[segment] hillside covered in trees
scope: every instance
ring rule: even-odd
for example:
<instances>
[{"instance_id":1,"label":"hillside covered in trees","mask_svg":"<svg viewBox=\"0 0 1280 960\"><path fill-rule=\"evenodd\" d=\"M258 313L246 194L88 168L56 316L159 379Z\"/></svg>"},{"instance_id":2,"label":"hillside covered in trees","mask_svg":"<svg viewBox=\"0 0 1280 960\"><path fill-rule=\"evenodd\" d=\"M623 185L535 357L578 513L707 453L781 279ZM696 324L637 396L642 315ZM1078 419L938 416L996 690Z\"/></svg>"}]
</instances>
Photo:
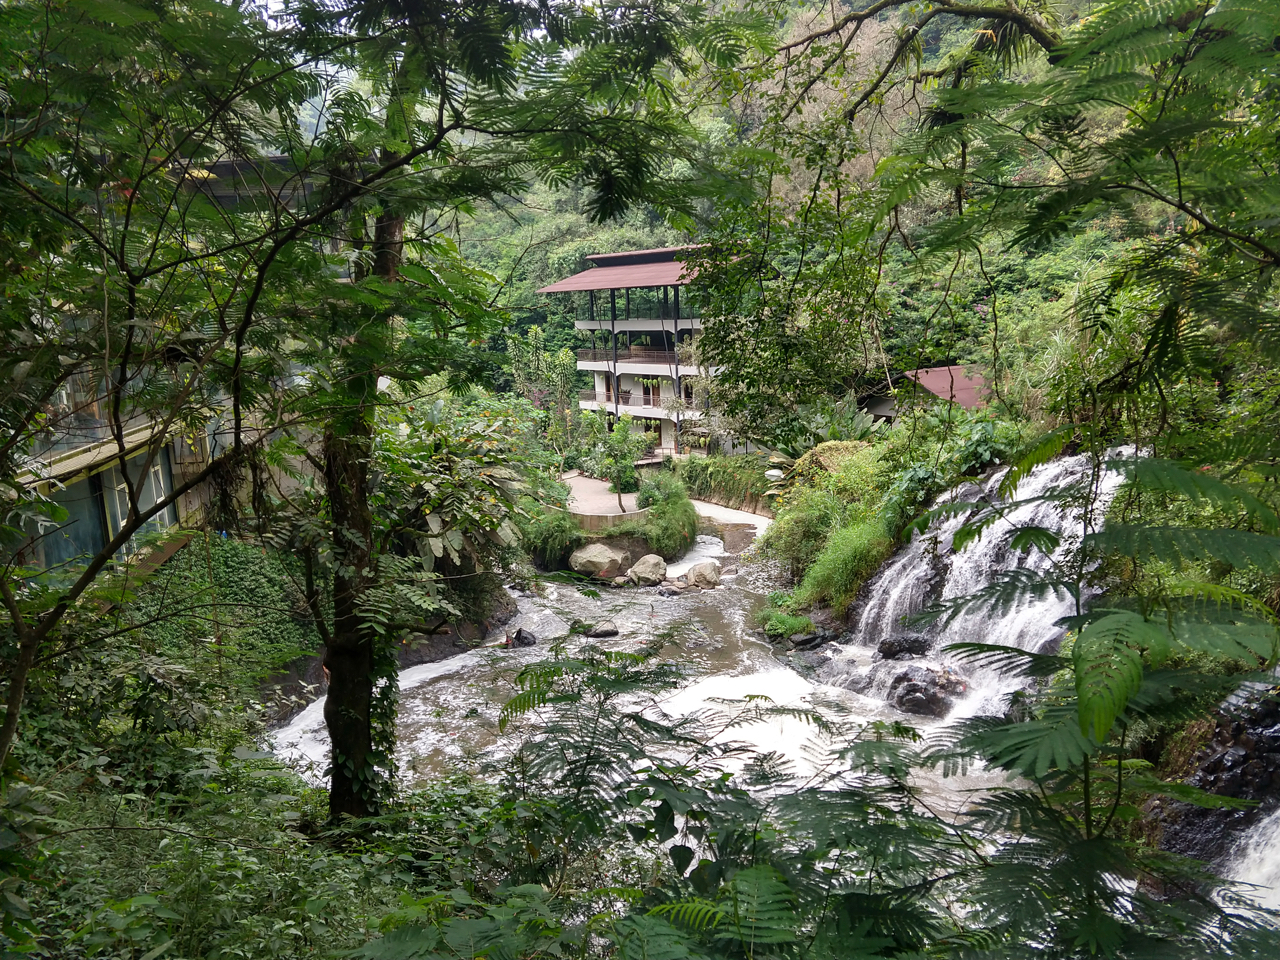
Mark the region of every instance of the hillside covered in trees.
<instances>
[{"instance_id":1,"label":"hillside covered in trees","mask_svg":"<svg viewBox=\"0 0 1280 960\"><path fill-rule=\"evenodd\" d=\"M185 0L9 0L0 11L0 947L7 956L136 960L318 957L873 960L1280 958L1280 6L1272 0L728 2L525 0ZM653 250L683 263L675 306L647 288L544 293L603 254ZM618 350L669 354L676 396L658 379L636 379L653 418L621 413ZM621 328L648 314L676 320L670 343ZM676 424L671 448L653 425L661 411Z\"/></svg>"}]
</instances>

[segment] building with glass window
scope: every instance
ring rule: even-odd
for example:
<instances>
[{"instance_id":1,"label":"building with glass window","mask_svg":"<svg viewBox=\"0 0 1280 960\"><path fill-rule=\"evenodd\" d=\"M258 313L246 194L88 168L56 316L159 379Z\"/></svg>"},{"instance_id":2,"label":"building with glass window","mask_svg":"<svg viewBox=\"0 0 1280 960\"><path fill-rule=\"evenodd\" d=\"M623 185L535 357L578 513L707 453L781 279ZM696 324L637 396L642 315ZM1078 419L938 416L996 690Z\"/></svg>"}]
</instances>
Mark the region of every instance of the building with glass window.
<instances>
[{"instance_id":1,"label":"building with glass window","mask_svg":"<svg viewBox=\"0 0 1280 960\"><path fill-rule=\"evenodd\" d=\"M630 412L639 428L658 436L656 453L672 454L689 448L704 412L695 398L693 380L700 372L690 362L688 346L702 326L687 297L682 301L681 291L691 280L691 272L682 260L694 247L674 247L587 256L592 267L541 289L540 293L577 294L579 302L575 327L590 335L591 346L578 350L578 369L592 374L593 387L581 393L578 405L585 410L604 410L616 417Z\"/></svg>"}]
</instances>

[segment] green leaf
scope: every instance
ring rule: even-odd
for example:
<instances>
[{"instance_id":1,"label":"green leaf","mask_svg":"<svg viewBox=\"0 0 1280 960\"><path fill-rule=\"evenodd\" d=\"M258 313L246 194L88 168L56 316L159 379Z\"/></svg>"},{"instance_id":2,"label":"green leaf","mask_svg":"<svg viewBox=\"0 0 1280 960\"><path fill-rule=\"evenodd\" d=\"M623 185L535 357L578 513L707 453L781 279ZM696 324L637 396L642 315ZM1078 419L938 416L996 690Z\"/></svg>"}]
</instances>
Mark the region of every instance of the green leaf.
<instances>
[{"instance_id":1,"label":"green leaf","mask_svg":"<svg viewBox=\"0 0 1280 960\"><path fill-rule=\"evenodd\" d=\"M1086 542L1104 554L1142 559L1149 558L1176 565L1185 561L1220 562L1236 568L1243 568L1253 565L1268 573L1280 572L1280 537L1229 529L1213 529L1115 524L1109 524L1105 529L1086 538Z\"/></svg>"},{"instance_id":2,"label":"green leaf","mask_svg":"<svg viewBox=\"0 0 1280 960\"><path fill-rule=\"evenodd\" d=\"M1007 471L998 488L1000 499L1007 500L1013 497L1019 484L1031 471L1057 457L1075 436L1076 428L1074 424L1069 424L1046 433Z\"/></svg>"},{"instance_id":3,"label":"green leaf","mask_svg":"<svg viewBox=\"0 0 1280 960\"><path fill-rule=\"evenodd\" d=\"M1124 709L1130 696L1139 689L1143 676L1143 651L1154 650L1160 660L1167 654L1170 639L1166 630L1134 613L1121 611L1087 624L1076 638L1072 650L1080 730L1098 741L1106 740L1116 719Z\"/></svg>"}]
</instances>

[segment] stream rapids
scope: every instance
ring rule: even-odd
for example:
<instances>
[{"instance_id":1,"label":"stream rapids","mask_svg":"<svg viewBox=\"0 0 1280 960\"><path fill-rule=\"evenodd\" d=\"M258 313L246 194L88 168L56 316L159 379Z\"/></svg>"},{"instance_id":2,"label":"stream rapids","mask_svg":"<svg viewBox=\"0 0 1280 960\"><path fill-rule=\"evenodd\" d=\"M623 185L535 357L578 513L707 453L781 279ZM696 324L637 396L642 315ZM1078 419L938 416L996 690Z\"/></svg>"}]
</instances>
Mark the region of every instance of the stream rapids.
<instances>
[{"instance_id":1,"label":"stream rapids","mask_svg":"<svg viewBox=\"0 0 1280 960\"><path fill-rule=\"evenodd\" d=\"M695 500L704 531L684 559L667 566L672 579L702 560L719 559L726 567L719 588L661 597L655 588L583 590L565 583L542 583L539 594L511 589L518 609L510 621L491 630L484 646L435 662L401 670L396 756L403 781L411 787L452 771L477 771L482 759L499 760L510 748L497 728L500 709L517 691L515 679L522 667L552 655L548 640L567 637L572 622L616 624L618 636L593 641L576 635L563 641L569 654L585 643L625 651L660 635L669 638L662 655L679 664L689 677L684 686L657 703L668 716L679 717L752 696L769 697L775 705L840 715L841 722L904 721L926 736L958 718L997 712L1019 681L950 661L940 648L967 639L1040 651L1053 649L1063 633L1054 621L1072 612L1065 597L1026 599L997 618L965 613L943 628L921 628L931 645L913 664L963 676L963 688L943 719L902 713L885 696L902 663L876 657L877 643L904 630L903 621L933 602L970 594L1014 567L1042 571L1059 557L1009 550L1006 537L991 534L955 553L950 540L966 517L948 517L904 545L865 587L848 621L850 630L806 660L780 654L755 626L755 615L785 583L770 563L739 561L725 550L725 539L738 543L764 533L769 519ZM1036 468L1019 487L1020 504L1006 505L1005 524L1043 526L1061 534L1065 551L1088 528L1098 526L1122 479L1113 472L1095 478L1090 512L1067 510L1042 497L1088 476L1089 458L1068 456ZM1222 866L1226 877L1256 886L1253 897L1267 906L1280 907L1280 810L1240 838ZM797 772L818 768L830 748L817 742L813 726L788 715L734 730L734 739L785 757ZM274 751L307 778L319 782L329 751L321 697L271 735ZM1004 782L1003 776L977 770L943 779L940 772L919 771L917 785L938 811L958 816L973 793ZM956 499L996 503L1001 472L954 495ZM499 645L520 627L534 633L539 644L524 649Z\"/></svg>"}]
</instances>

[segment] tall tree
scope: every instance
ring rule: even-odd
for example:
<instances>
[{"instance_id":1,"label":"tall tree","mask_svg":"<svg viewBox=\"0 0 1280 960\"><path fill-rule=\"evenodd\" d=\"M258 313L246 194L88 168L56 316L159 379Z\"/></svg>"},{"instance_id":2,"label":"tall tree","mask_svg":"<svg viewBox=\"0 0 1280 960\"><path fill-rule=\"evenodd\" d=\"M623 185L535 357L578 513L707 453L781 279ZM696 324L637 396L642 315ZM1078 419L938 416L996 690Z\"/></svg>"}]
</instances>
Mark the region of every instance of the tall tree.
<instances>
[{"instance_id":1,"label":"tall tree","mask_svg":"<svg viewBox=\"0 0 1280 960\"><path fill-rule=\"evenodd\" d=\"M6 530L16 549L7 556L0 585L12 647L0 758L17 735L25 679L36 659L56 663L65 612L86 600L135 534L189 491L207 482L230 494L246 479L260 480L265 448L284 443L273 462L321 437L320 469L335 546L333 651L334 816L371 812L385 782L386 758L374 756L370 704L378 677L369 664L390 641L373 627L365 602L376 579L377 553L369 505L371 441L380 377L410 385L439 372L456 384L474 380L484 368L472 347L496 322L470 276L438 238L441 215L516 189L531 178L582 184L593 216L607 219L642 197L674 204L683 191L667 174L690 131L682 116L672 71L699 52L723 59L723 43L743 29L709 30L696 6L558 5L480 0L421 4L297 5L272 26L222 3L85 5L27 0L0 12L6 111L0 136L5 266L4 371L17 389L4 398L3 478L16 499ZM73 413L50 418L47 400L77 377L85 400L75 414L97 404L106 454L124 474L126 509L109 542L67 576L43 576L23 564L31 525L59 519L30 489L25 455L76 423ZM203 432L211 416L218 422L211 461L161 497L150 496L129 471L140 451L146 470L175 431Z\"/></svg>"}]
</instances>

